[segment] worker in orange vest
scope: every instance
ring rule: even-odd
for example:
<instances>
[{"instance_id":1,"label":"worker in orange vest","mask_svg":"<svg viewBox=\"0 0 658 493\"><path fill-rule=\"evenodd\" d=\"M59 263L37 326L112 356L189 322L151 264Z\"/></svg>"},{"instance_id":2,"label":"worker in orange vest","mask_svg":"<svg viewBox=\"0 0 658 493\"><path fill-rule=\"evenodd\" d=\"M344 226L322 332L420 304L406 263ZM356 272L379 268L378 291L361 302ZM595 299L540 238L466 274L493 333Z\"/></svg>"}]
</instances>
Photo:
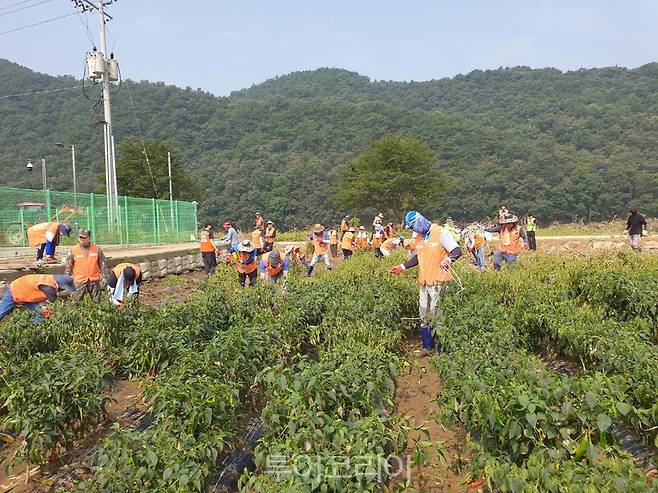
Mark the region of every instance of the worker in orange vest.
<instances>
[{"instance_id":1,"label":"worker in orange vest","mask_svg":"<svg viewBox=\"0 0 658 493\"><path fill-rule=\"evenodd\" d=\"M216 269L217 265L217 257L220 253L214 242L214 231L211 223L207 223L202 231L200 232L199 237L200 250L204 267L203 268L204 272L208 277L212 276Z\"/></svg>"},{"instance_id":2,"label":"worker in orange vest","mask_svg":"<svg viewBox=\"0 0 658 493\"><path fill-rule=\"evenodd\" d=\"M267 221L267 225L265 230L263 250L266 252L269 252L273 250L273 248L276 236L276 229L274 225L273 221Z\"/></svg>"},{"instance_id":3,"label":"worker in orange vest","mask_svg":"<svg viewBox=\"0 0 658 493\"><path fill-rule=\"evenodd\" d=\"M78 234L78 244L71 248L71 250L66 260L65 273L73 276L76 289L73 295L74 299L81 300L87 292L93 300L98 301L100 297L103 286L107 284L106 262L104 254L100 248L96 245L91 243L90 233L89 229L81 228Z\"/></svg>"},{"instance_id":4,"label":"worker in orange vest","mask_svg":"<svg viewBox=\"0 0 658 493\"><path fill-rule=\"evenodd\" d=\"M358 232L356 236L356 246L360 249L367 249L368 247L368 241L367 232L364 226L360 226Z\"/></svg>"},{"instance_id":5,"label":"worker in orange vest","mask_svg":"<svg viewBox=\"0 0 658 493\"><path fill-rule=\"evenodd\" d=\"M395 236L395 230L392 222L389 222L384 228L384 235L385 239L394 238Z\"/></svg>"},{"instance_id":6,"label":"worker in orange vest","mask_svg":"<svg viewBox=\"0 0 658 493\"><path fill-rule=\"evenodd\" d=\"M285 255L289 257L293 262L298 262L302 263L307 268L306 255L306 249L305 245L294 246L289 244L285 249Z\"/></svg>"},{"instance_id":7,"label":"worker in orange vest","mask_svg":"<svg viewBox=\"0 0 658 493\"><path fill-rule=\"evenodd\" d=\"M260 213L261 212L256 212L255 215L255 228L259 231L261 238L264 236L265 228L265 223L263 218Z\"/></svg>"},{"instance_id":8,"label":"worker in orange vest","mask_svg":"<svg viewBox=\"0 0 658 493\"><path fill-rule=\"evenodd\" d=\"M128 296L139 297L139 287L142 281L142 273L139 265L131 263L120 263L110 270L108 277L108 288L110 292L112 302L118 305L123 304L124 298L124 289L128 289Z\"/></svg>"},{"instance_id":9,"label":"worker in orange vest","mask_svg":"<svg viewBox=\"0 0 658 493\"><path fill-rule=\"evenodd\" d=\"M36 258L37 262L42 262L45 252L45 262L51 262L56 261L55 256L55 250L59 243L60 235L70 236L71 230L71 225L60 222L44 222L32 226L27 229L28 247L37 247L37 251Z\"/></svg>"},{"instance_id":10,"label":"worker in orange vest","mask_svg":"<svg viewBox=\"0 0 658 493\"><path fill-rule=\"evenodd\" d=\"M237 261L235 264L238 274L239 282L242 287L245 287L247 278L249 278L249 286L252 287L256 284L258 273L258 256L262 254L262 249L255 247L252 242L248 240L244 240L239 246L237 250Z\"/></svg>"},{"instance_id":11,"label":"worker in orange vest","mask_svg":"<svg viewBox=\"0 0 658 493\"><path fill-rule=\"evenodd\" d=\"M484 268L484 249L486 242L485 236L479 233L475 233L467 236L465 246L468 251L473 255L475 265L480 270Z\"/></svg>"},{"instance_id":12,"label":"worker in orange vest","mask_svg":"<svg viewBox=\"0 0 658 493\"><path fill-rule=\"evenodd\" d=\"M336 228L334 228L329 231L329 243L331 256L332 258L336 258L337 257L338 249L338 232Z\"/></svg>"},{"instance_id":13,"label":"worker in orange vest","mask_svg":"<svg viewBox=\"0 0 658 493\"><path fill-rule=\"evenodd\" d=\"M376 258L380 258L383 256L380 248L384 240L384 232L383 228L380 223L374 226L374 230L371 236L370 243L374 250Z\"/></svg>"},{"instance_id":14,"label":"worker in orange vest","mask_svg":"<svg viewBox=\"0 0 658 493\"><path fill-rule=\"evenodd\" d=\"M417 234L414 254L404 263L394 267L389 271L393 274L398 275L407 269L418 266L419 270L418 282L420 286L419 293L419 306L420 330L423 348L421 355L425 356L430 354L435 347L438 354L444 350L440 342L435 341L435 337L443 327L443 316L439 305L443 298L447 283L453 279L451 272L451 266L462 254L460 247L450 233L439 225L433 223L416 211L409 211L406 215L404 220L405 228L413 230ZM434 335L431 328L435 328Z\"/></svg>"},{"instance_id":15,"label":"worker in orange vest","mask_svg":"<svg viewBox=\"0 0 658 493\"><path fill-rule=\"evenodd\" d=\"M520 252L521 248L528 249L528 241L524 230L517 224L518 220L517 216L507 212L504 216L500 216L499 223L496 227L486 228L484 232L495 233L499 233L499 247L494 256L493 263L495 271L501 271L503 261L507 263L509 269L516 261Z\"/></svg>"},{"instance_id":16,"label":"worker in orange vest","mask_svg":"<svg viewBox=\"0 0 658 493\"><path fill-rule=\"evenodd\" d=\"M380 248L381 253L383 257L387 257L391 255L392 251L396 249L399 246L404 246L404 237L399 237L397 238L388 238L384 240Z\"/></svg>"},{"instance_id":17,"label":"worker in orange vest","mask_svg":"<svg viewBox=\"0 0 658 493\"><path fill-rule=\"evenodd\" d=\"M261 258L259 265L259 270L261 274L261 278L270 282L277 283L279 280L286 281L288 277L289 265L289 258L286 254L283 259L279 250L272 250L274 251L264 253Z\"/></svg>"},{"instance_id":18,"label":"worker in orange vest","mask_svg":"<svg viewBox=\"0 0 658 493\"><path fill-rule=\"evenodd\" d=\"M49 317L51 312L44 304L46 302L52 302L56 300L59 291L66 290L73 292L75 289L71 276L65 275L56 275L33 274L23 276L11 282L0 302L0 321L8 315L20 304L29 310L35 313L35 322L40 322L43 317Z\"/></svg>"},{"instance_id":19,"label":"worker in orange vest","mask_svg":"<svg viewBox=\"0 0 658 493\"><path fill-rule=\"evenodd\" d=\"M262 249L263 247L263 239L261 235L261 231L257 228L252 232L251 237L251 242L255 248Z\"/></svg>"},{"instance_id":20,"label":"worker in orange vest","mask_svg":"<svg viewBox=\"0 0 658 493\"><path fill-rule=\"evenodd\" d=\"M326 232L324 227L320 224L316 224L313 233L309 236L309 240L313 242L314 251L312 259L307 268L307 276L310 276L316 264L319 260L323 260L328 270L332 270L331 262L329 256L329 236Z\"/></svg>"},{"instance_id":21,"label":"worker in orange vest","mask_svg":"<svg viewBox=\"0 0 658 493\"><path fill-rule=\"evenodd\" d=\"M349 225L349 215L347 215L342 218L340 226L341 236L341 240L345 233L348 232L350 226Z\"/></svg>"},{"instance_id":22,"label":"worker in orange vest","mask_svg":"<svg viewBox=\"0 0 658 493\"><path fill-rule=\"evenodd\" d=\"M356 245L356 240L355 236L356 230L354 227L350 227L343 237L341 241L341 247L344 259L346 260L350 258L353 253L354 249Z\"/></svg>"}]
</instances>

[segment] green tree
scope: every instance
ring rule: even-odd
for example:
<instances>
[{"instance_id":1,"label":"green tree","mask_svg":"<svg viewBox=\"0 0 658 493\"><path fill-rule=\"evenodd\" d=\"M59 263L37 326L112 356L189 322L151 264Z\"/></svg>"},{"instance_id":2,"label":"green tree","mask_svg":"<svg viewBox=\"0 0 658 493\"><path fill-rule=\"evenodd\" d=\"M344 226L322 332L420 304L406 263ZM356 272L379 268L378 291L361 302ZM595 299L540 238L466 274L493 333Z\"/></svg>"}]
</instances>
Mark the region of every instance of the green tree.
<instances>
[{"instance_id":1,"label":"green tree","mask_svg":"<svg viewBox=\"0 0 658 493\"><path fill-rule=\"evenodd\" d=\"M139 139L124 139L117 147L118 158L117 163L117 179L119 192L123 195L161 199L167 199L169 195L169 186L167 152L171 152L172 166L172 186L174 198L184 200L199 200L202 190L192 177L182 166L179 151L169 141L144 140L144 147Z\"/></svg>"},{"instance_id":2,"label":"green tree","mask_svg":"<svg viewBox=\"0 0 658 493\"><path fill-rule=\"evenodd\" d=\"M438 168L436 156L422 140L416 138L393 135L388 135L372 143L366 150L346 164L334 182L333 199L337 204L347 210L366 210L375 209L401 219L407 210L416 209L435 208L451 185L445 174Z\"/></svg>"}]
</instances>

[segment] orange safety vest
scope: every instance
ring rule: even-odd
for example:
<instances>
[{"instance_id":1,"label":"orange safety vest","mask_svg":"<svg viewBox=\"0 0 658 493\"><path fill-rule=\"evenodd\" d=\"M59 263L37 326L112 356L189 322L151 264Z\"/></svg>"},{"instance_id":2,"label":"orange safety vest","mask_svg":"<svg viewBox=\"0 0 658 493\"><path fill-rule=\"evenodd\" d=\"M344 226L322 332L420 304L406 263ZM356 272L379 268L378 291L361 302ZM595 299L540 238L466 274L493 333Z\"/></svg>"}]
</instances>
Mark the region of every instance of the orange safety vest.
<instances>
[{"instance_id":1,"label":"orange safety vest","mask_svg":"<svg viewBox=\"0 0 658 493\"><path fill-rule=\"evenodd\" d=\"M273 243L276 235L276 231L275 227L268 227L265 232L265 242L269 243Z\"/></svg>"},{"instance_id":2,"label":"orange safety vest","mask_svg":"<svg viewBox=\"0 0 658 493\"><path fill-rule=\"evenodd\" d=\"M269 252L263 255L262 260L264 263L267 275L273 277L277 275L282 272L283 268L283 263L286 258L282 258L278 266L276 267L272 267L269 262Z\"/></svg>"},{"instance_id":3,"label":"orange safety vest","mask_svg":"<svg viewBox=\"0 0 658 493\"><path fill-rule=\"evenodd\" d=\"M341 223L341 227L340 225L341 232L345 233L346 232L349 230L349 226L347 222L347 221L342 220Z\"/></svg>"},{"instance_id":4,"label":"orange safety vest","mask_svg":"<svg viewBox=\"0 0 658 493\"><path fill-rule=\"evenodd\" d=\"M58 286L53 275L37 274L23 276L11 282L9 288L14 301L18 303L37 303L46 301L48 298L42 291L38 289L38 285L46 285L52 287L57 290Z\"/></svg>"},{"instance_id":5,"label":"orange safety vest","mask_svg":"<svg viewBox=\"0 0 658 493\"><path fill-rule=\"evenodd\" d=\"M30 226L27 230L28 243L29 247L38 247L42 244L46 243L46 232L50 232L55 235L57 234L59 227L63 223L58 222L45 222Z\"/></svg>"},{"instance_id":6,"label":"orange safety vest","mask_svg":"<svg viewBox=\"0 0 658 493\"><path fill-rule=\"evenodd\" d=\"M338 243L338 233L336 230L332 230L329 232L330 238L330 245L337 245Z\"/></svg>"},{"instance_id":7,"label":"orange safety vest","mask_svg":"<svg viewBox=\"0 0 658 493\"><path fill-rule=\"evenodd\" d=\"M318 238L316 235L313 235L313 239L312 241L314 248L314 255L322 255L328 253L328 246L324 239L324 235Z\"/></svg>"},{"instance_id":8,"label":"orange safety vest","mask_svg":"<svg viewBox=\"0 0 658 493\"><path fill-rule=\"evenodd\" d=\"M202 230L199 235L200 249L201 252L215 252L216 248L214 243L210 236L208 231Z\"/></svg>"},{"instance_id":9,"label":"orange safety vest","mask_svg":"<svg viewBox=\"0 0 658 493\"><path fill-rule=\"evenodd\" d=\"M474 247L475 249L479 249L483 246L485 242L484 238L480 235L474 235Z\"/></svg>"},{"instance_id":10,"label":"orange safety vest","mask_svg":"<svg viewBox=\"0 0 658 493\"><path fill-rule=\"evenodd\" d=\"M341 246L342 249L352 251L354 248L354 240L355 236L353 232L346 232L342 239Z\"/></svg>"},{"instance_id":11,"label":"orange safety vest","mask_svg":"<svg viewBox=\"0 0 658 493\"><path fill-rule=\"evenodd\" d=\"M257 268L258 261L255 257L252 262L248 264L244 263L251 258L251 254L244 252L238 252L238 262L236 263L236 267L239 273L246 274L250 274L254 272Z\"/></svg>"},{"instance_id":12,"label":"orange safety vest","mask_svg":"<svg viewBox=\"0 0 658 493\"><path fill-rule=\"evenodd\" d=\"M383 239L383 234L381 233L373 233L372 240L372 244L373 248L378 248L382 245Z\"/></svg>"},{"instance_id":13,"label":"orange safety vest","mask_svg":"<svg viewBox=\"0 0 658 493\"><path fill-rule=\"evenodd\" d=\"M73 257L73 275L74 283L78 286L88 281L95 282L101 280L101 272L98 258L100 249L97 245L91 244L89 249L84 249L79 245L75 245L71 250Z\"/></svg>"},{"instance_id":14,"label":"orange safety vest","mask_svg":"<svg viewBox=\"0 0 658 493\"><path fill-rule=\"evenodd\" d=\"M367 237L363 236L359 236L357 240L358 242L358 246L360 249L364 249L368 248L368 241Z\"/></svg>"},{"instance_id":15,"label":"orange safety vest","mask_svg":"<svg viewBox=\"0 0 658 493\"><path fill-rule=\"evenodd\" d=\"M112 269L117 278L119 278L123 272L123 270L127 267L131 267L134 269L135 273L135 279L137 279L141 273L141 269L138 264L126 263L121 263L117 265Z\"/></svg>"},{"instance_id":16,"label":"orange safety vest","mask_svg":"<svg viewBox=\"0 0 658 493\"><path fill-rule=\"evenodd\" d=\"M500 237L499 244L499 250L504 253L513 254L518 254L520 251L522 240L519 233L521 229L517 226L512 229L501 229L499 233ZM500 227L504 228L504 226Z\"/></svg>"},{"instance_id":17,"label":"orange safety vest","mask_svg":"<svg viewBox=\"0 0 658 493\"><path fill-rule=\"evenodd\" d=\"M262 217L260 217L256 220L255 225L256 229L261 230L265 229L264 228L264 221Z\"/></svg>"},{"instance_id":18,"label":"orange safety vest","mask_svg":"<svg viewBox=\"0 0 658 493\"><path fill-rule=\"evenodd\" d=\"M390 250L391 252L394 248L393 244L394 238L387 238L381 245L380 249L384 249L390 252Z\"/></svg>"},{"instance_id":19,"label":"orange safety vest","mask_svg":"<svg viewBox=\"0 0 658 493\"><path fill-rule=\"evenodd\" d=\"M416 238L415 252L418 258L419 274L418 281L421 286L426 285L431 285L444 284L453 279L451 272L441 269L441 262L450 254L441 246L441 236L442 228L436 224L432 224L428 239Z\"/></svg>"},{"instance_id":20,"label":"orange safety vest","mask_svg":"<svg viewBox=\"0 0 658 493\"><path fill-rule=\"evenodd\" d=\"M408 247L412 253L415 250L416 240L415 238L411 238L409 239L405 239L404 242L404 247L406 248Z\"/></svg>"},{"instance_id":21,"label":"orange safety vest","mask_svg":"<svg viewBox=\"0 0 658 493\"><path fill-rule=\"evenodd\" d=\"M260 235L260 231L257 229L252 232L252 242L255 248L262 248L262 239Z\"/></svg>"}]
</instances>

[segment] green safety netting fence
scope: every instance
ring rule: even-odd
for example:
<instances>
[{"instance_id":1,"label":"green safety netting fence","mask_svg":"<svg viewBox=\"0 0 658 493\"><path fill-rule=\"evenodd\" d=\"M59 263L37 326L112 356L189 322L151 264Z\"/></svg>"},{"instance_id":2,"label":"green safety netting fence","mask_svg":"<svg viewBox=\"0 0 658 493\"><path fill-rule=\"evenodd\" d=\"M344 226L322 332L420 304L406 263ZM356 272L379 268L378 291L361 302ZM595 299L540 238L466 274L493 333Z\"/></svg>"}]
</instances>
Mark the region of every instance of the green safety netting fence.
<instances>
[{"instance_id":1,"label":"green safety netting fence","mask_svg":"<svg viewBox=\"0 0 658 493\"><path fill-rule=\"evenodd\" d=\"M0 244L4 246L27 246L26 229L33 224L49 221L62 221L70 223L76 232L78 228L87 228L91 231L93 241L100 244L155 244L187 242L194 238L197 228L197 210L195 202L161 200L120 196L118 200L118 215L113 221L108 216L107 196L99 194L94 194L63 192L0 187Z\"/></svg>"}]
</instances>

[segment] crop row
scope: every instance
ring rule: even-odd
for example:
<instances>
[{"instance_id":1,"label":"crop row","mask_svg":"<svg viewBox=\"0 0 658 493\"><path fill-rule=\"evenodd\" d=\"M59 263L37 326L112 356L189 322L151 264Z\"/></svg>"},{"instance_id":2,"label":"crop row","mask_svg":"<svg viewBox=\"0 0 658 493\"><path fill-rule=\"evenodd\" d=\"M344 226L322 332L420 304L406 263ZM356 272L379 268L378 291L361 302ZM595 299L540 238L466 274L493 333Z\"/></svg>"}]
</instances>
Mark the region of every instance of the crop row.
<instances>
[{"instance_id":1,"label":"crop row","mask_svg":"<svg viewBox=\"0 0 658 493\"><path fill-rule=\"evenodd\" d=\"M439 400L443 406L445 419L460 422L475 436L472 473L475 478L483 477L491 488L509 491L645 491L649 489L642 472L635 467L630 457L616 447L611 431L612 422L619 419L642 420L638 411L628 404L630 389L624 376L596 372L574 379L551 371L534 354L536 332L528 332L518 325L519 314L525 314L537 304L536 297L522 295L528 290L537 295L527 284L531 267L503 274L463 274L465 290L449 295L446 301L447 328L442 335L448 354L434 359L435 366L445 382Z\"/></svg>"}]
</instances>

